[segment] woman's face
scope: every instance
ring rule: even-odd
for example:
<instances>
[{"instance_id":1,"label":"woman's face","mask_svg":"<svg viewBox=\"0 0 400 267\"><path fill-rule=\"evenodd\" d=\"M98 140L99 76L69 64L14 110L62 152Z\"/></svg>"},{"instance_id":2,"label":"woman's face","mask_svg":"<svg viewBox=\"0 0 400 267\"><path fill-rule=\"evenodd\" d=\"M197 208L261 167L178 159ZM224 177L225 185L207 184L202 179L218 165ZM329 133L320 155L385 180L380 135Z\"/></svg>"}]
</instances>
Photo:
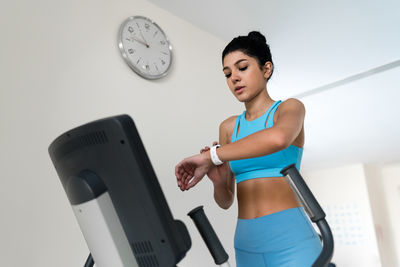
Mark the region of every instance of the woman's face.
<instances>
[{"instance_id":1,"label":"woman's face","mask_svg":"<svg viewBox=\"0 0 400 267\"><path fill-rule=\"evenodd\" d=\"M235 51L226 55L223 61L223 71L226 77L227 83L231 91L240 102L246 102L251 100L262 91L266 89L266 84L267 78L270 76L269 67L273 65L268 61L261 69L257 60L253 57L247 55L240 51Z\"/></svg>"}]
</instances>

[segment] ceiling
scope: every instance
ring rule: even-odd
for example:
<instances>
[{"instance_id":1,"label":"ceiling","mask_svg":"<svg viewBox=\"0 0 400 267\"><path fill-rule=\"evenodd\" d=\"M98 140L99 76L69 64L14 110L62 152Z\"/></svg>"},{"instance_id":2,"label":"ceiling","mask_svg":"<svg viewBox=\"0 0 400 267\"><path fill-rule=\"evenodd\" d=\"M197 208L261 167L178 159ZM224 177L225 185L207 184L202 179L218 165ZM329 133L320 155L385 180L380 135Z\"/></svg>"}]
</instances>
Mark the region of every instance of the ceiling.
<instances>
[{"instance_id":1,"label":"ceiling","mask_svg":"<svg viewBox=\"0 0 400 267\"><path fill-rule=\"evenodd\" d=\"M399 118L400 109L397 100L400 96L400 15L400 1L394 0L372 1L373 0L333 1L301 0L295 1L282 0L278 1L263 0L251 1L205 0L201 1L187 0L148 0L153 3L200 28L228 42L234 37L247 34L250 30L258 30L265 35L270 45L275 66L275 72L268 85L269 92L275 100L295 96L305 103L307 111L306 127L307 141L303 166L307 168L326 167L355 163L388 162L400 161L400 127L397 122Z\"/></svg>"}]
</instances>

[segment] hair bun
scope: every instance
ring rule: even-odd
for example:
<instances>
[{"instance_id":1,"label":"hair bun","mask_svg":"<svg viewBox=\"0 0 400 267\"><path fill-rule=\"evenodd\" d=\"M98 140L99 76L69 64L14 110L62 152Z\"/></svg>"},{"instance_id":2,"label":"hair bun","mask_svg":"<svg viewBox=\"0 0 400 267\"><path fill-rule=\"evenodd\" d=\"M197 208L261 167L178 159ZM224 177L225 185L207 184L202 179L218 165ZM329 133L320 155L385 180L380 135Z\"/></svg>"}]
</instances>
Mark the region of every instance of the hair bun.
<instances>
[{"instance_id":1,"label":"hair bun","mask_svg":"<svg viewBox=\"0 0 400 267\"><path fill-rule=\"evenodd\" d=\"M266 43L266 39L264 35L257 31L253 31L249 33L248 36L248 37L253 39L256 40L260 41L264 43Z\"/></svg>"}]
</instances>

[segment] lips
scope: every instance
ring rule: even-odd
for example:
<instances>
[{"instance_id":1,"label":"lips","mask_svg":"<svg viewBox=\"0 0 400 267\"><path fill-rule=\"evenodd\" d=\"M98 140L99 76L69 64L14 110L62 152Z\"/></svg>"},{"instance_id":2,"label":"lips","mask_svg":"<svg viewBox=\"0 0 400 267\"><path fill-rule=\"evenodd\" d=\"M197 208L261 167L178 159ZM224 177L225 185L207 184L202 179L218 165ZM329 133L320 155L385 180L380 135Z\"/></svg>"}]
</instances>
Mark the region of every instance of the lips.
<instances>
[{"instance_id":1,"label":"lips","mask_svg":"<svg viewBox=\"0 0 400 267\"><path fill-rule=\"evenodd\" d=\"M239 93L243 91L243 88L246 86L238 86L236 87L235 88L235 92Z\"/></svg>"}]
</instances>

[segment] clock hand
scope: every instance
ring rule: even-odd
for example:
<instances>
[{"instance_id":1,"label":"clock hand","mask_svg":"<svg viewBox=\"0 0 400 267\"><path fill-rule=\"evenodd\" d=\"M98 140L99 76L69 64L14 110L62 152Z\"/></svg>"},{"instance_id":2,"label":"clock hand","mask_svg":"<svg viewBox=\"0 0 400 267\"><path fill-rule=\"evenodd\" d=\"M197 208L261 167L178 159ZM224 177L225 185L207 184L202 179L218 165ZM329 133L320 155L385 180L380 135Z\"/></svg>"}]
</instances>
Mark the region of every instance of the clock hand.
<instances>
[{"instance_id":1,"label":"clock hand","mask_svg":"<svg viewBox=\"0 0 400 267\"><path fill-rule=\"evenodd\" d=\"M144 45L148 48L149 48L149 45L143 41L132 36L132 40L133 39L140 43Z\"/></svg>"},{"instance_id":2,"label":"clock hand","mask_svg":"<svg viewBox=\"0 0 400 267\"><path fill-rule=\"evenodd\" d=\"M140 28L139 27L139 31L141 35L141 36L145 43L146 43L147 47L149 47L146 40L145 39Z\"/></svg>"}]
</instances>

